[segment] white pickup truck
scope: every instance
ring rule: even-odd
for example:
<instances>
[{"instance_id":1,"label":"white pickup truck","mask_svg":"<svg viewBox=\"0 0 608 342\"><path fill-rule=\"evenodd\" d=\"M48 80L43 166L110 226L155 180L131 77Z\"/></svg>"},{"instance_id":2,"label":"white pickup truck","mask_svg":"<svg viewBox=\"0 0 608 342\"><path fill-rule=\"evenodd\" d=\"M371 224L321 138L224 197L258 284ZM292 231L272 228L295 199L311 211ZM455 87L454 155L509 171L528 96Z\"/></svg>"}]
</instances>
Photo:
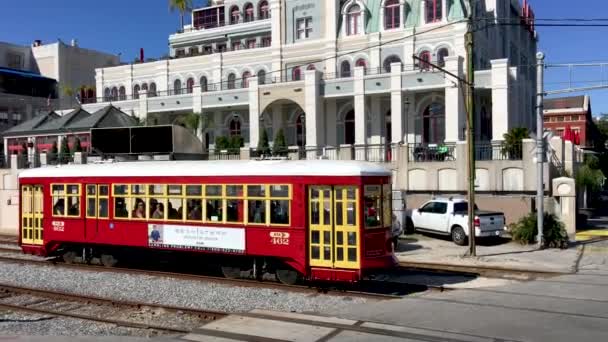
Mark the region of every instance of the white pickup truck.
<instances>
[{"instance_id":1,"label":"white pickup truck","mask_svg":"<svg viewBox=\"0 0 608 342\"><path fill-rule=\"evenodd\" d=\"M466 245L469 234L467 210L468 210L468 203L462 199L453 199L434 199L425 203L418 209L407 212L406 225L406 232L420 231L445 235L451 235L452 240L459 245ZM505 218L503 213L499 212L492 212L480 211L475 206L475 212L474 225L476 237L483 237L500 236L505 229Z\"/></svg>"}]
</instances>

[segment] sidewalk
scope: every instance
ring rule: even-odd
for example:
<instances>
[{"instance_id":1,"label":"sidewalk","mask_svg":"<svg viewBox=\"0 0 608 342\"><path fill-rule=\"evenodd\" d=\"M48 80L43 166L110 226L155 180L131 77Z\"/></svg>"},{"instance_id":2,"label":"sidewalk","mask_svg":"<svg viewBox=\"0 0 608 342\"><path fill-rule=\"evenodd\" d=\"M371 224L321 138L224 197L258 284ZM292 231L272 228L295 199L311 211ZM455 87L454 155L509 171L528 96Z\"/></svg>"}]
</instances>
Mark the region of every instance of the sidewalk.
<instances>
[{"instance_id":1,"label":"sidewalk","mask_svg":"<svg viewBox=\"0 0 608 342\"><path fill-rule=\"evenodd\" d=\"M538 250L536 245L524 246L508 240L479 240L476 249L477 257L473 258L467 257L468 246L459 246L453 243L448 237L414 234L400 240L400 245L395 254L400 261L453 266L464 266L497 268L522 271L568 273L576 273L576 267L580 254L580 248L574 247L565 250L555 249Z\"/></svg>"}]
</instances>

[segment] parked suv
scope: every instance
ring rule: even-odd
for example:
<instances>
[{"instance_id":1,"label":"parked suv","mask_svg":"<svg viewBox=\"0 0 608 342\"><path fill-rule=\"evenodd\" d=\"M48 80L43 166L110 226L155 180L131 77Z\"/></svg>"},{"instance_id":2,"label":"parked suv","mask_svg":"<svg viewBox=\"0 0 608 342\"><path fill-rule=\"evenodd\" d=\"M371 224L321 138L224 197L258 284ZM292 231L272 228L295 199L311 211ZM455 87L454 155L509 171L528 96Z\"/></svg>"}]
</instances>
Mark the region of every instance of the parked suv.
<instances>
[{"instance_id":1,"label":"parked suv","mask_svg":"<svg viewBox=\"0 0 608 342\"><path fill-rule=\"evenodd\" d=\"M445 235L450 235L453 241L459 245L465 245L469 236L468 221L468 202L462 199L435 199L427 202L417 209L406 212L407 216L406 223L406 232L420 231ZM505 229L505 218L503 213L499 212L480 211L476 205L475 210L474 226L476 237L483 237L500 236Z\"/></svg>"}]
</instances>

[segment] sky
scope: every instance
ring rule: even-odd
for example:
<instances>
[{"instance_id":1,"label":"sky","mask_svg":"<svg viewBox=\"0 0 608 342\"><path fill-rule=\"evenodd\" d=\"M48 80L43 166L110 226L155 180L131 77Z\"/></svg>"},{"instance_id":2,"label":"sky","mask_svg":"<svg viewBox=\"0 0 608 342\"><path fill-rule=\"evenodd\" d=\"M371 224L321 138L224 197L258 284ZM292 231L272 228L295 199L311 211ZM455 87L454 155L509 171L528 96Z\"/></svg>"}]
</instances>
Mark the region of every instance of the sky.
<instances>
[{"instance_id":1,"label":"sky","mask_svg":"<svg viewBox=\"0 0 608 342\"><path fill-rule=\"evenodd\" d=\"M101 1L65 0L32 0L10 1L4 0L1 6L2 16L0 23L0 41L24 45L30 45L33 40L40 39L44 42L55 42L58 38L67 43L72 39L77 39L80 46L120 55L123 61L128 62L133 61L139 54L139 49L144 48L146 57L158 57L168 54L168 36L179 28L179 14L169 12L168 0L105 0ZM608 62L608 27L583 28L567 27L538 27L540 40L539 49L546 53L546 63ZM586 0L584 6L578 6L579 2L568 0L530 0L537 18L608 18L608 3L604 0ZM572 79L575 87L599 85L601 80L608 86L608 66L602 71L600 67L577 67L572 70ZM545 85L547 90L568 88L571 72L566 68L553 68L547 68ZM608 112L608 89L589 92L594 115ZM194 0L195 4L200 5L205 4L206 0Z\"/></svg>"}]
</instances>

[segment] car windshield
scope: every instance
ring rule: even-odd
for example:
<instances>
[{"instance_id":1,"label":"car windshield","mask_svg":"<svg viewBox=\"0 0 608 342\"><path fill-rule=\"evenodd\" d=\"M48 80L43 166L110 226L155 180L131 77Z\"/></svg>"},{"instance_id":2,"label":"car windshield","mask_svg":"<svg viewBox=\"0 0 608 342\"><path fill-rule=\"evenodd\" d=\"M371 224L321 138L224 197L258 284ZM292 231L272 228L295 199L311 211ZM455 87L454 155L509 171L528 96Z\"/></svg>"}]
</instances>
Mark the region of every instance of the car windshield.
<instances>
[{"instance_id":1,"label":"car windshield","mask_svg":"<svg viewBox=\"0 0 608 342\"><path fill-rule=\"evenodd\" d=\"M464 212L468 211L468 202L460 202L458 203L454 203L454 212ZM475 211L479 210L476 204L475 207Z\"/></svg>"}]
</instances>

